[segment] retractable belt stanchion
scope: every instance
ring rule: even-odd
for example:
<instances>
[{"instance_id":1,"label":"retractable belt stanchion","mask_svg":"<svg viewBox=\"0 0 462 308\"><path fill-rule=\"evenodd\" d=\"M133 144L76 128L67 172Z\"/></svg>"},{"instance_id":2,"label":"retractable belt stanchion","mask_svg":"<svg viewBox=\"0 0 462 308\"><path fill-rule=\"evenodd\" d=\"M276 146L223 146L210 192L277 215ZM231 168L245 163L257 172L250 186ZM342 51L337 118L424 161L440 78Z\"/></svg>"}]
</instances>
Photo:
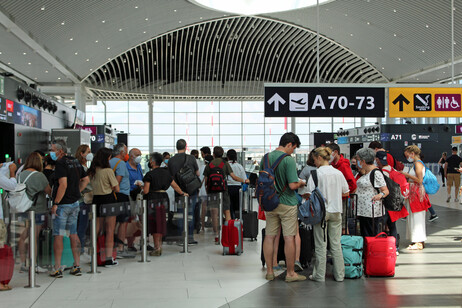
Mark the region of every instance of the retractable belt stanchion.
<instances>
[{"instance_id":1,"label":"retractable belt stanchion","mask_svg":"<svg viewBox=\"0 0 462 308\"><path fill-rule=\"evenodd\" d=\"M138 262L144 263L149 262L151 261L147 259L147 237L148 239L147 230L147 213L148 215L147 206L147 200L143 200L142 203L142 229L141 250L141 260Z\"/></svg>"},{"instance_id":2,"label":"retractable belt stanchion","mask_svg":"<svg viewBox=\"0 0 462 308\"><path fill-rule=\"evenodd\" d=\"M220 245L222 241L222 236L223 218L223 192L221 192L218 194L219 200L219 211L218 215L219 215L218 219L219 225L219 232L218 237Z\"/></svg>"},{"instance_id":3,"label":"retractable belt stanchion","mask_svg":"<svg viewBox=\"0 0 462 308\"><path fill-rule=\"evenodd\" d=\"M188 227L188 214L189 200L189 196L184 196L184 210L183 208L184 215L183 220L184 218L184 228L183 233L184 241L183 250L180 252L183 253L190 253L188 243L189 232Z\"/></svg>"},{"instance_id":4,"label":"retractable belt stanchion","mask_svg":"<svg viewBox=\"0 0 462 308\"><path fill-rule=\"evenodd\" d=\"M91 229L91 247L90 251L91 257L91 269L88 273L94 274L99 273L100 273L97 269L97 234L96 225L97 215L96 204L91 204L91 211L89 214L89 219L91 223L90 227Z\"/></svg>"},{"instance_id":5,"label":"retractable belt stanchion","mask_svg":"<svg viewBox=\"0 0 462 308\"><path fill-rule=\"evenodd\" d=\"M35 270L36 266L36 241L36 228L35 215L35 211L29 211L29 260L29 285L24 288L33 288L40 287L40 286L36 284L36 274Z\"/></svg>"},{"instance_id":6,"label":"retractable belt stanchion","mask_svg":"<svg viewBox=\"0 0 462 308\"><path fill-rule=\"evenodd\" d=\"M245 208L244 205L245 200L244 197L244 192L242 188L239 191L239 219L242 220L242 216L243 208Z\"/></svg>"}]
</instances>

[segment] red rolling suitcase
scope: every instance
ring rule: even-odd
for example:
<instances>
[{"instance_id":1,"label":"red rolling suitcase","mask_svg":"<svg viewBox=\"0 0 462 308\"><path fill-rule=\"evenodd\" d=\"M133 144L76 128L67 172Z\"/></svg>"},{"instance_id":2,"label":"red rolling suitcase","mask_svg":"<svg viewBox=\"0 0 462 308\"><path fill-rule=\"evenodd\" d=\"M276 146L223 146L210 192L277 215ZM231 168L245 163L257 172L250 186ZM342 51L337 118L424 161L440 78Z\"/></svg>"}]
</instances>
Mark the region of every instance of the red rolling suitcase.
<instances>
[{"instance_id":1,"label":"red rolling suitcase","mask_svg":"<svg viewBox=\"0 0 462 308\"><path fill-rule=\"evenodd\" d=\"M99 235L97 239L97 265L100 266L104 266L106 261L106 256L105 249L100 249L105 247L105 235ZM117 245L114 241L114 244L112 258L115 260L117 256Z\"/></svg>"},{"instance_id":2,"label":"red rolling suitcase","mask_svg":"<svg viewBox=\"0 0 462 308\"><path fill-rule=\"evenodd\" d=\"M7 245L4 245L4 247L0 249L0 283L5 284L9 284L12 278L14 270L14 262L13 253L11 247Z\"/></svg>"},{"instance_id":3,"label":"red rolling suitcase","mask_svg":"<svg viewBox=\"0 0 462 308\"><path fill-rule=\"evenodd\" d=\"M397 257L396 254L396 239L392 236L388 236L384 231L373 237L365 237L365 258L364 263L366 276L372 276L393 277L395 273L395 266Z\"/></svg>"},{"instance_id":4,"label":"red rolling suitcase","mask_svg":"<svg viewBox=\"0 0 462 308\"><path fill-rule=\"evenodd\" d=\"M237 219L231 220L225 222L222 228L222 237L221 241L223 246L223 255L240 255L243 251L243 226L241 221Z\"/></svg>"}]
</instances>

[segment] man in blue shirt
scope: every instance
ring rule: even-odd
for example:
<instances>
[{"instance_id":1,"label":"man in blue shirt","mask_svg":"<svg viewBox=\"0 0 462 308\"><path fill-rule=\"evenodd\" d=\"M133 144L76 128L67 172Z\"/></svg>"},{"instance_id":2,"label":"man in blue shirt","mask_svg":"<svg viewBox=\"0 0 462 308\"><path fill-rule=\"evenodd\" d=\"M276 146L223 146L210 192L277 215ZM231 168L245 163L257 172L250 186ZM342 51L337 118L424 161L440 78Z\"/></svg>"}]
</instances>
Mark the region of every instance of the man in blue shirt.
<instances>
[{"instance_id":1,"label":"man in blue shirt","mask_svg":"<svg viewBox=\"0 0 462 308\"><path fill-rule=\"evenodd\" d=\"M130 188L129 172L125 163L128 159L128 150L126 144L120 143L115 145L113 151L113 158L109 162L111 167L115 173L116 179L118 180L120 189L119 193L116 194L117 202L129 202ZM130 216L126 214L122 214L117 216L117 221L119 225L117 236L119 240L118 247L117 258L133 258L133 255L124 250L124 245L126 237L126 233L128 222Z\"/></svg>"}]
</instances>

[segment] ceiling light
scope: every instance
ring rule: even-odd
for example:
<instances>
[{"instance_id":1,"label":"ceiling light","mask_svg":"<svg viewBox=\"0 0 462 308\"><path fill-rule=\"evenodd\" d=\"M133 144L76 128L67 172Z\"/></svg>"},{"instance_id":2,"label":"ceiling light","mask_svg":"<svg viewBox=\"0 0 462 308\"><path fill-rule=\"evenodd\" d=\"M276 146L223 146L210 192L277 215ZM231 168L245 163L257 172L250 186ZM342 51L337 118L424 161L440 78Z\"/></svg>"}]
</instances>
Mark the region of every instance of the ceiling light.
<instances>
[{"instance_id":1,"label":"ceiling light","mask_svg":"<svg viewBox=\"0 0 462 308\"><path fill-rule=\"evenodd\" d=\"M1 50L0 52L0 56L2 54Z\"/></svg>"},{"instance_id":2,"label":"ceiling light","mask_svg":"<svg viewBox=\"0 0 462 308\"><path fill-rule=\"evenodd\" d=\"M138 6L135 6L135 9L138 9Z\"/></svg>"},{"instance_id":3,"label":"ceiling light","mask_svg":"<svg viewBox=\"0 0 462 308\"><path fill-rule=\"evenodd\" d=\"M204 18L202 17L198 18L201 20Z\"/></svg>"},{"instance_id":4,"label":"ceiling light","mask_svg":"<svg viewBox=\"0 0 462 308\"><path fill-rule=\"evenodd\" d=\"M110 50L110 47L107 47L108 50Z\"/></svg>"},{"instance_id":5,"label":"ceiling light","mask_svg":"<svg viewBox=\"0 0 462 308\"><path fill-rule=\"evenodd\" d=\"M370 25L370 22L367 22L367 25Z\"/></svg>"},{"instance_id":6,"label":"ceiling light","mask_svg":"<svg viewBox=\"0 0 462 308\"><path fill-rule=\"evenodd\" d=\"M120 32L124 29L122 29L120 27L119 32Z\"/></svg>"},{"instance_id":7,"label":"ceiling light","mask_svg":"<svg viewBox=\"0 0 462 308\"><path fill-rule=\"evenodd\" d=\"M429 28L429 25L427 24L424 26L427 28Z\"/></svg>"},{"instance_id":8,"label":"ceiling light","mask_svg":"<svg viewBox=\"0 0 462 308\"><path fill-rule=\"evenodd\" d=\"M382 67L382 70L384 70L384 67Z\"/></svg>"},{"instance_id":9,"label":"ceiling light","mask_svg":"<svg viewBox=\"0 0 462 308\"><path fill-rule=\"evenodd\" d=\"M180 24L183 22L179 21Z\"/></svg>"},{"instance_id":10,"label":"ceiling light","mask_svg":"<svg viewBox=\"0 0 462 308\"><path fill-rule=\"evenodd\" d=\"M244 15L254 15L266 13L279 12L298 9L316 5L317 0L292 0L278 1L256 0L235 0L231 1L209 0L188 0L191 2L203 7L204 6L215 10ZM319 4L328 1L326 0L319 0Z\"/></svg>"},{"instance_id":11,"label":"ceiling light","mask_svg":"<svg viewBox=\"0 0 462 308\"><path fill-rule=\"evenodd\" d=\"M45 7L41 7L41 10L44 11L45 9Z\"/></svg>"},{"instance_id":12,"label":"ceiling light","mask_svg":"<svg viewBox=\"0 0 462 308\"><path fill-rule=\"evenodd\" d=\"M397 35L396 33L393 34L395 38Z\"/></svg>"},{"instance_id":13,"label":"ceiling light","mask_svg":"<svg viewBox=\"0 0 462 308\"><path fill-rule=\"evenodd\" d=\"M149 19L150 18L145 18L145 21L148 21Z\"/></svg>"},{"instance_id":14,"label":"ceiling light","mask_svg":"<svg viewBox=\"0 0 462 308\"><path fill-rule=\"evenodd\" d=\"M37 80L39 78L35 77L34 80Z\"/></svg>"},{"instance_id":15,"label":"ceiling light","mask_svg":"<svg viewBox=\"0 0 462 308\"><path fill-rule=\"evenodd\" d=\"M395 13L398 11L395 9L392 11Z\"/></svg>"},{"instance_id":16,"label":"ceiling light","mask_svg":"<svg viewBox=\"0 0 462 308\"><path fill-rule=\"evenodd\" d=\"M425 53L425 50L422 50L422 53Z\"/></svg>"},{"instance_id":17,"label":"ceiling light","mask_svg":"<svg viewBox=\"0 0 462 308\"><path fill-rule=\"evenodd\" d=\"M176 8L175 10L174 8L174 12L177 12Z\"/></svg>"},{"instance_id":18,"label":"ceiling light","mask_svg":"<svg viewBox=\"0 0 462 308\"><path fill-rule=\"evenodd\" d=\"M143 31L143 34L146 34L146 31Z\"/></svg>"},{"instance_id":19,"label":"ceiling light","mask_svg":"<svg viewBox=\"0 0 462 308\"><path fill-rule=\"evenodd\" d=\"M350 35L351 37L354 36L352 33Z\"/></svg>"},{"instance_id":20,"label":"ceiling light","mask_svg":"<svg viewBox=\"0 0 462 308\"><path fill-rule=\"evenodd\" d=\"M107 21L103 20L102 19L102 23L105 23Z\"/></svg>"},{"instance_id":21,"label":"ceiling light","mask_svg":"<svg viewBox=\"0 0 462 308\"><path fill-rule=\"evenodd\" d=\"M73 53L76 55L78 55L78 52Z\"/></svg>"},{"instance_id":22,"label":"ceiling light","mask_svg":"<svg viewBox=\"0 0 462 308\"><path fill-rule=\"evenodd\" d=\"M61 25L65 25L65 21L63 21L62 20Z\"/></svg>"},{"instance_id":23,"label":"ceiling light","mask_svg":"<svg viewBox=\"0 0 462 308\"><path fill-rule=\"evenodd\" d=\"M89 62L89 59L86 59L87 62Z\"/></svg>"},{"instance_id":24,"label":"ceiling light","mask_svg":"<svg viewBox=\"0 0 462 308\"><path fill-rule=\"evenodd\" d=\"M95 43L98 43L100 41L96 40L95 39Z\"/></svg>"},{"instance_id":25,"label":"ceiling light","mask_svg":"<svg viewBox=\"0 0 462 308\"><path fill-rule=\"evenodd\" d=\"M25 52L23 52L23 55L27 55L27 53Z\"/></svg>"},{"instance_id":26,"label":"ceiling light","mask_svg":"<svg viewBox=\"0 0 462 308\"><path fill-rule=\"evenodd\" d=\"M31 65L33 63L29 62L28 61L28 65Z\"/></svg>"},{"instance_id":27,"label":"ceiling light","mask_svg":"<svg viewBox=\"0 0 462 308\"><path fill-rule=\"evenodd\" d=\"M72 41L73 41L73 40L72 36L69 40Z\"/></svg>"},{"instance_id":28,"label":"ceiling light","mask_svg":"<svg viewBox=\"0 0 462 308\"><path fill-rule=\"evenodd\" d=\"M9 65L12 63L10 62L6 63Z\"/></svg>"},{"instance_id":29,"label":"ceiling light","mask_svg":"<svg viewBox=\"0 0 462 308\"><path fill-rule=\"evenodd\" d=\"M349 14L344 14L345 17L349 16L347 15Z\"/></svg>"},{"instance_id":30,"label":"ceiling light","mask_svg":"<svg viewBox=\"0 0 462 308\"><path fill-rule=\"evenodd\" d=\"M399 61L401 61L401 58L398 58Z\"/></svg>"},{"instance_id":31,"label":"ceiling light","mask_svg":"<svg viewBox=\"0 0 462 308\"><path fill-rule=\"evenodd\" d=\"M61 77L56 78L59 80L61 80Z\"/></svg>"},{"instance_id":32,"label":"ceiling light","mask_svg":"<svg viewBox=\"0 0 462 308\"><path fill-rule=\"evenodd\" d=\"M91 71L94 69L90 68L90 72Z\"/></svg>"},{"instance_id":33,"label":"ceiling light","mask_svg":"<svg viewBox=\"0 0 462 308\"><path fill-rule=\"evenodd\" d=\"M379 47L379 50L382 50L382 47Z\"/></svg>"}]
</instances>

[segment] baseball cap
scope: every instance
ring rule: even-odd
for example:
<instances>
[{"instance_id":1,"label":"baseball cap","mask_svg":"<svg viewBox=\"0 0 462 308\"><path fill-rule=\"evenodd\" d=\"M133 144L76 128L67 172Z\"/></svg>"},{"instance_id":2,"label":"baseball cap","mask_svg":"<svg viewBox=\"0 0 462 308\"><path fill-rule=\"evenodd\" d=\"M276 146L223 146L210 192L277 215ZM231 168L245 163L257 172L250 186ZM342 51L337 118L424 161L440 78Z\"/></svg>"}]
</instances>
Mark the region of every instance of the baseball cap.
<instances>
[{"instance_id":1,"label":"baseball cap","mask_svg":"<svg viewBox=\"0 0 462 308\"><path fill-rule=\"evenodd\" d=\"M378 158L382 165L388 165L387 158L387 153L384 151L379 151L376 153L376 157Z\"/></svg>"}]
</instances>

